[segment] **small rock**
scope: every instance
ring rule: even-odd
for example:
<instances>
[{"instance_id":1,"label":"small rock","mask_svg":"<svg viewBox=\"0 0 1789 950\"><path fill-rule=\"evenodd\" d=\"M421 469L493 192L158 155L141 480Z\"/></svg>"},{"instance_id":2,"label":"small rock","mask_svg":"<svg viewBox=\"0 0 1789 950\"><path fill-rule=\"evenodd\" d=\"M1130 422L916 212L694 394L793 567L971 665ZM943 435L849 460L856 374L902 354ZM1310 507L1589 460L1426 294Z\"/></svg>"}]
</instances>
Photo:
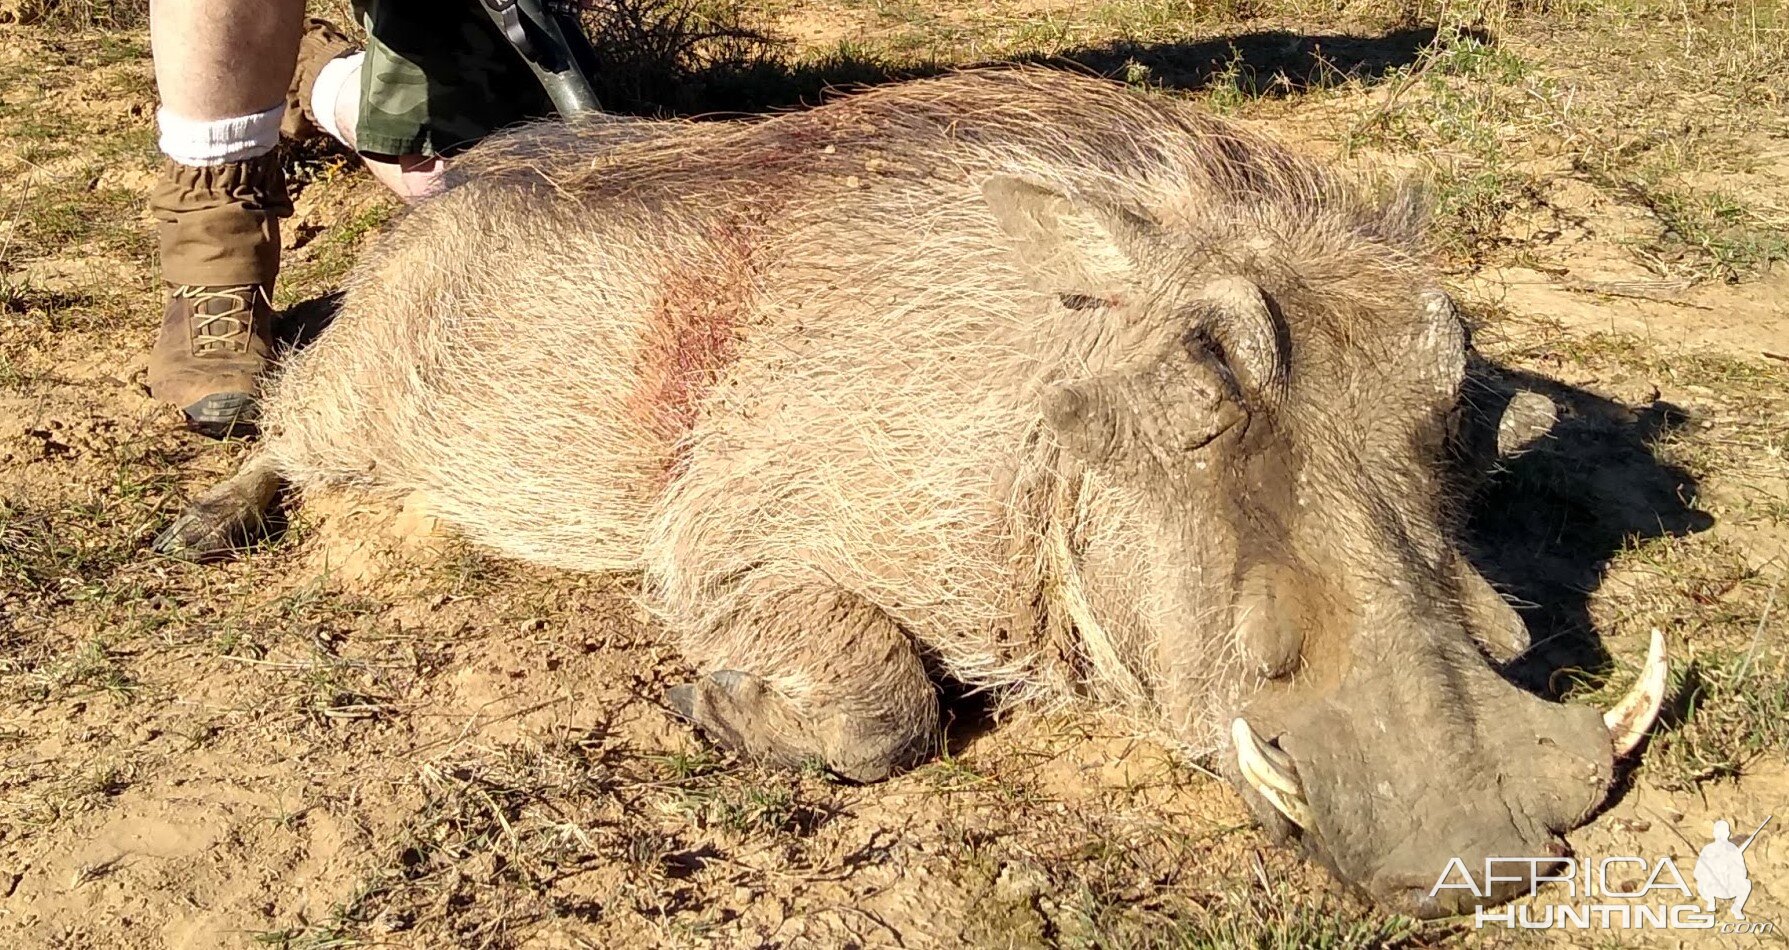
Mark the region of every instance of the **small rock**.
<instances>
[{"instance_id":1,"label":"small rock","mask_svg":"<svg viewBox=\"0 0 1789 950\"><path fill-rule=\"evenodd\" d=\"M1667 808L1660 811L1663 817L1674 824L1682 822L1685 816L1683 813L1674 809Z\"/></svg>"},{"instance_id":2,"label":"small rock","mask_svg":"<svg viewBox=\"0 0 1789 950\"><path fill-rule=\"evenodd\" d=\"M1028 865L1006 864L1001 870L995 882L995 892L997 897L1004 901L1015 903L1026 902L1046 890L1049 881L1041 871Z\"/></svg>"}]
</instances>

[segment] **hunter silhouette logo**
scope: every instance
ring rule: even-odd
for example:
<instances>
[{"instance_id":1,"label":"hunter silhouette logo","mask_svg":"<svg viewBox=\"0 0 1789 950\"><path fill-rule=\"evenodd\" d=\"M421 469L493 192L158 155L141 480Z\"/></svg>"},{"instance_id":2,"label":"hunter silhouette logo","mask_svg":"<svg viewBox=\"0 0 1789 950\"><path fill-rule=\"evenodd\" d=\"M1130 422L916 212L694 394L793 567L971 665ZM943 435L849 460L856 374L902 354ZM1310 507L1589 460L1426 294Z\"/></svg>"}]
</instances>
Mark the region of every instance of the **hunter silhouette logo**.
<instances>
[{"instance_id":1,"label":"hunter silhouette logo","mask_svg":"<svg viewBox=\"0 0 1789 950\"><path fill-rule=\"evenodd\" d=\"M1500 924L1511 929L1662 929L1713 930L1723 934L1774 934L1774 923L1748 921L1743 910L1753 888L1744 855L1775 816L1767 816L1748 836L1735 840L1730 822L1719 819L1712 824L1713 841L1698 851L1693 868L1694 891L1672 856L1650 858L1628 855L1576 858L1551 856L1495 857L1485 859L1481 874L1457 857L1450 861L1430 891L1431 896L1450 888L1488 899L1503 882L1527 882L1526 895L1534 901L1476 907L1473 925ZM1715 910L1719 901L1729 901L1730 921L1720 920Z\"/></svg>"},{"instance_id":2,"label":"hunter silhouette logo","mask_svg":"<svg viewBox=\"0 0 1789 950\"><path fill-rule=\"evenodd\" d=\"M1725 820L1717 820L1713 826L1714 841L1699 851L1693 874L1698 892L1704 902L1705 909L1713 913L1718 899L1731 900L1730 914L1736 920L1746 920L1743 909L1752 888L1743 855L1774 816L1768 817L1738 846L1731 839L1731 825Z\"/></svg>"}]
</instances>

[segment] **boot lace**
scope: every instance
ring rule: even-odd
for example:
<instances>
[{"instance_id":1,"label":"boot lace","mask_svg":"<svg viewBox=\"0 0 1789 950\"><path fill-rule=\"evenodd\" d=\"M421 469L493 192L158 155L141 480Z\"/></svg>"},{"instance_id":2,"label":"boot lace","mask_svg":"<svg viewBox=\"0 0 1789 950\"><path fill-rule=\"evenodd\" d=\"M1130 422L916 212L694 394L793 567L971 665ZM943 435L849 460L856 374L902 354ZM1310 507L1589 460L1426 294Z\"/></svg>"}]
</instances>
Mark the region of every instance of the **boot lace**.
<instances>
[{"instance_id":1,"label":"boot lace","mask_svg":"<svg viewBox=\"0 0 1789 950\"><path fill-rule=\"evenodd\" d=\"M265 291L258 285L227 287L211 287L183 285L176 289L174 296L192 301L193 317L191 331L194 353L201 354L214 350L247 351L247 339L253 330L254 307L257 297L265 298Z\"/></svg>"}]
</instances>

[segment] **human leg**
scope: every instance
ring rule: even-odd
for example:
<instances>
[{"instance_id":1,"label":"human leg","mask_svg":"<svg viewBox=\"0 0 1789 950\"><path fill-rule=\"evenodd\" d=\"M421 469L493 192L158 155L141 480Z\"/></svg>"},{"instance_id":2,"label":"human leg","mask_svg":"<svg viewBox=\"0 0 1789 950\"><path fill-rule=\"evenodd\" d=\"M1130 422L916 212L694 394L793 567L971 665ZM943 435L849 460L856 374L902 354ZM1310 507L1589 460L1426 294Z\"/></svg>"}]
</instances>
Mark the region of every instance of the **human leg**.
<instances>
[{"instance_id":1,"label":"human leg","mask_svg":"<svg viewBox=\"0 0 1789 950\"><path fill-rule=\"evenodd\" d=\"M369 58L367 51L349 47L338 50L312 43L318 48L301 53L298 73L301 78L298 100L317 128L348 147L359 151L359 122L362 109L363 71ZM375 179L405 201L415 201L438 192L444 186L446 163L438 156L416 152L394 155L360 152L363 162ZM320 30L331 30L321 21L316 21ZM307 33L307 44L314 33ZM328 57L318 63L319 55Z\"/></svg>"},{"instance_id":2,"label":"human leg","mask_svg":"<svg viewBox=\"0 0 1789 950\"><path fill-rule=\"evenodd\" d=\"M262 112L282 103L292 77L302 22L303 0L152 0L150 7L152 51L157 87L164 109L191 120L217 120Z\"/></svg>"},{"instance_id":3,"label":"human leg","mask_svg":"<svg viewBox=\"0 0 1789 950\"><path fill-rule=\"evenodd\" d=\"M374 178L407 201L419 200L445 187L446 156L475 143L503 127L551 113L551 103L525 63L474 7L443 11L415 0L358 0L355 10L368 36L365 50L355 49L323 21L309 21L298 61L297 101L307 123L358 152ZM313 129L288 130L295 137Z\"/></svg>"},{"instance_id":4,"label":"human leg","mask_svg":"<svg viewBox=\"0 0 1789 950\"><path fill-rule=\"evenodd\" d=\"M273 312L268 298L279 266L278 219L291 211L275 150L296 54L303 0L152 0L151 37L161 107L157 114L165 161L149 202L157 222L163 274L168 290L162 329L150 356L149 381L153 394L182 408L195 428L220 435L253 423L259 376L271 355Z\"/></svg>"}]
</instances>

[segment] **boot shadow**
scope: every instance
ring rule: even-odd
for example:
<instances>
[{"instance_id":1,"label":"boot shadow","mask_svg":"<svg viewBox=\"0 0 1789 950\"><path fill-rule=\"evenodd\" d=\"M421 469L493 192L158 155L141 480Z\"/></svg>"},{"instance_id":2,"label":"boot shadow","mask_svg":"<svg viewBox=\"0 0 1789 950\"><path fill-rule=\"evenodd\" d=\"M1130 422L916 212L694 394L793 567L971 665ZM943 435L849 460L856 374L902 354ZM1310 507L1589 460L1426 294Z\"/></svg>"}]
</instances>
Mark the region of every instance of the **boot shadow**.
<instances>
[{"instance_id":1,"label":"boot shadow","mask_svg":"<svg viewBox=\"0 0 1789 950\"><path fill-rule=\"evenodd\" d=\"M309 346L333 321L341 309L344 296L343 291L337 290L301 301L287 308L281 315L275 330L276 349L282 359L291 353Z\"/></svg>"}]
</instances>

